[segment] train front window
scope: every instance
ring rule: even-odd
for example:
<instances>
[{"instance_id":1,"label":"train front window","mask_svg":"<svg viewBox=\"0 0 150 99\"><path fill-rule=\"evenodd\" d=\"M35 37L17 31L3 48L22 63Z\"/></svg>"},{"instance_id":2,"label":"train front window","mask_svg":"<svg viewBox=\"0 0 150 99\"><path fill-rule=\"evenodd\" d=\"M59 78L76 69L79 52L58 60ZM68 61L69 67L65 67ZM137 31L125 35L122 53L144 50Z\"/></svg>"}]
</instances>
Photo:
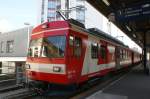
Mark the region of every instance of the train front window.
<instances>
[{"instance_id":1,"label":"train front window","mask_svg":"<svg viewBox=\"0 0 150 99\"><path fill-rule=\"evenodd\" d=\"M42 55L40 56L44 57L55 58L60 58L64 57L65 47L66 43L65 45L66 41L66 37L64 36L52 36L50 37L44 38L43 40Z\"/></svg>"},{"instance_id":2,"label":"train front window","mask_svg":"<svg viewBox=\"0 0 150 99\"><path fill-rule=\"evenodd\" d=\"M42 40L44 39L41 38L39 39L37 39L31 40L30 46L28 50L28 56L31 57L40 57L40 53L42 44Z\"/></svg>"}]
</instances>

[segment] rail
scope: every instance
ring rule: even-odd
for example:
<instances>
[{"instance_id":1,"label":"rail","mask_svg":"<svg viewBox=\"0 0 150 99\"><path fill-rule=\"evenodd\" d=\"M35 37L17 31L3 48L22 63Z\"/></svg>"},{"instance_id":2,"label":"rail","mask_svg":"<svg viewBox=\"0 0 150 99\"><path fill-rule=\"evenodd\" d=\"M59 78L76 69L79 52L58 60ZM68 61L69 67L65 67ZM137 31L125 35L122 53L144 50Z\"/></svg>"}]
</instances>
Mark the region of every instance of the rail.
<instances>
[{"instance_id":1,"label":"rail","mask_svg":"<svg viewBox=\"0 0 150 99\"><path fill-rule=\"evenodd\" d=\"M26 98L30 96L35 95L35 92L34 91L27 88L19 88L21 89L12 90L6 91L8 92L0 93L0 99L18 99L16 98L21 99Z\"/></svg>"}]
</instances>

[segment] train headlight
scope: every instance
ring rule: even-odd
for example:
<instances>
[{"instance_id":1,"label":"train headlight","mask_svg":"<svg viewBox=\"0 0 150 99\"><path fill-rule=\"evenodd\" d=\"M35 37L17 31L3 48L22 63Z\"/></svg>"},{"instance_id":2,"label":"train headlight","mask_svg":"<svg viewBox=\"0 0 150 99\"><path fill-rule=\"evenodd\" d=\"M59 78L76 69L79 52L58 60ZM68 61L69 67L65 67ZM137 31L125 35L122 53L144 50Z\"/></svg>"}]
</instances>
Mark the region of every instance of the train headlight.
<instances>
[{"instance_id":1,"label":"train headlight","mask_svg":"<svg viewBox=\"0 0 150 99\"><path fill-rule=\"evenodd\" d=\"M30 64L26 64L25 67L26 69L30 69Z\"/></svg>"},{"instance_id":2,"label":"train headlight","mask_svg":"<svg viewBox=\"0 0 150 99\"><path fill-rule=\"evenodd\" d=\"M61 67L53 67L53 71L56 72L60 72L61 71Z\"/></svg>"}]
</instances>

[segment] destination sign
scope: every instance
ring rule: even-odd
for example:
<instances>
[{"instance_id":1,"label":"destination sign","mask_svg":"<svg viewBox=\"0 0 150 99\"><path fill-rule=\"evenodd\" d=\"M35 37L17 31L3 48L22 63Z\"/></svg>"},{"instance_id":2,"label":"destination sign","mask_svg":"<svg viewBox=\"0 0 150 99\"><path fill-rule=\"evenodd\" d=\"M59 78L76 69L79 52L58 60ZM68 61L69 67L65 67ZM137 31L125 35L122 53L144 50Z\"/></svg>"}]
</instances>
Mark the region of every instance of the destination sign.
<instances>
[{"instance_id":1,"label":"destination sign","mask_svg":"<svg viewBox=\"0 0 150 99\"><path fill-rule=\"evenodd\" d=\"M132 20L140 18L150 17L150 3L146 3L148 4L139 5L141 6L131 7L123 9L117 11L117 18L120 20L124 21L128 20Z\"/></svg>"}]
</instances>

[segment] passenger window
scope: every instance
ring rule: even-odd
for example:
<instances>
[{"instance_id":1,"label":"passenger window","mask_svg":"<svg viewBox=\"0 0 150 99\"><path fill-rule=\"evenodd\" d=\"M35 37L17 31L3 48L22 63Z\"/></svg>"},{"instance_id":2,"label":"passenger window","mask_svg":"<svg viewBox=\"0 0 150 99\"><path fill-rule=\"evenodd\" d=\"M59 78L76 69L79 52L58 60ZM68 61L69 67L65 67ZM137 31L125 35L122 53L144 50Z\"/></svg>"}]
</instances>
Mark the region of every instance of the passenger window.
<instances>
[{"instance_id":1,"label":"passenger window","mask_svg":"<svg viewBox=\"0 0 150 99\"><path fill-rule=\"evenodd\" d=\"M28 51L28 55L29 57L33 57L32 48L29 48Z\"/></svg>"},{"instance_id":2,"label":"passenger window","mask_svg":"<svg viewBox=\"0 0 150 99\"><path fill-rule=\"evenodd\" d=\"M128 51L126 51L126 59L128 59Z\"/></svg>"},{"instance_id":3,"label":"passenger window","mask_svg":"<svg viewBox=\"0 0 150 99\"><path fill-rule=\"evenodd\" d=\"M120 49L120 59L123 59L123 51L124 50Z\"/></svg>"},{"instance_id":4,"label":"passenger window","mask_svg":"<svg viewBox=\"0 0 150 99\"><path fill-rule=\"evenodd\" d=\"M101 58L105 60L106 58L106 54L107 56L106 51L106 50L105 46L102 45L100 48L100 54Z\"/></svg>"},{"instance_id":5,"label":"passenger window","mask_svg":"<svg viewBox=\"0 0 150 99\"><path fill-rule=\"evenodd\" d=\"M127 58L125 56L125 50L123 50L123 59Z\"/></svg>"},{"instance_id":6,"label":"passenger window","mask_svg":"<svg viewBox=\"0 0 150 99\"><path fill-rule=\"evenodd\" d=\"M73 53L74 47L74 37L73 36L69 36L69 40L70 52L70 56L74 56L73 55L74 51Z\"/></svg>"},{"instance_id":7,"label":"passenger window","mask_svg":"<svg viewBox=\"0 0 150 99\"><path fill-rule=\"evenodd\" d=\"M69 36L69 45L72 46L73 46L74 38L73 36Z\"/></svg>"},{"instance_id":8,"label":"passenger window","mask_svg":"<svg viewBox=\"0 0 150 99\"><path fill-rule=\"evenodd\" d=\"M81 38L75 37L74 48L74 54L76 57L80 57L82 52L82 42Z\"/></svg>"},{"instance_id":9,"label":"passenger window","mask_svg":"<svg viewBox=\"0 0 150 99\"><path fill-rule=\"evenodd\" d=\"M39 51L38 52L38 47L35 47L34 50L34 57L38 57Z\"/></svg>"},{"instance_id":10,"label":"passenger window","mask_svg":"<svg viewBox=\"0 0 150 99\"><path fill-rule=\"evenodd\" d=\"M98 58L98 44L96 43L92 43L91 46L91 55L92 59L94 59Z\"/></svg>"}]
</instances>

